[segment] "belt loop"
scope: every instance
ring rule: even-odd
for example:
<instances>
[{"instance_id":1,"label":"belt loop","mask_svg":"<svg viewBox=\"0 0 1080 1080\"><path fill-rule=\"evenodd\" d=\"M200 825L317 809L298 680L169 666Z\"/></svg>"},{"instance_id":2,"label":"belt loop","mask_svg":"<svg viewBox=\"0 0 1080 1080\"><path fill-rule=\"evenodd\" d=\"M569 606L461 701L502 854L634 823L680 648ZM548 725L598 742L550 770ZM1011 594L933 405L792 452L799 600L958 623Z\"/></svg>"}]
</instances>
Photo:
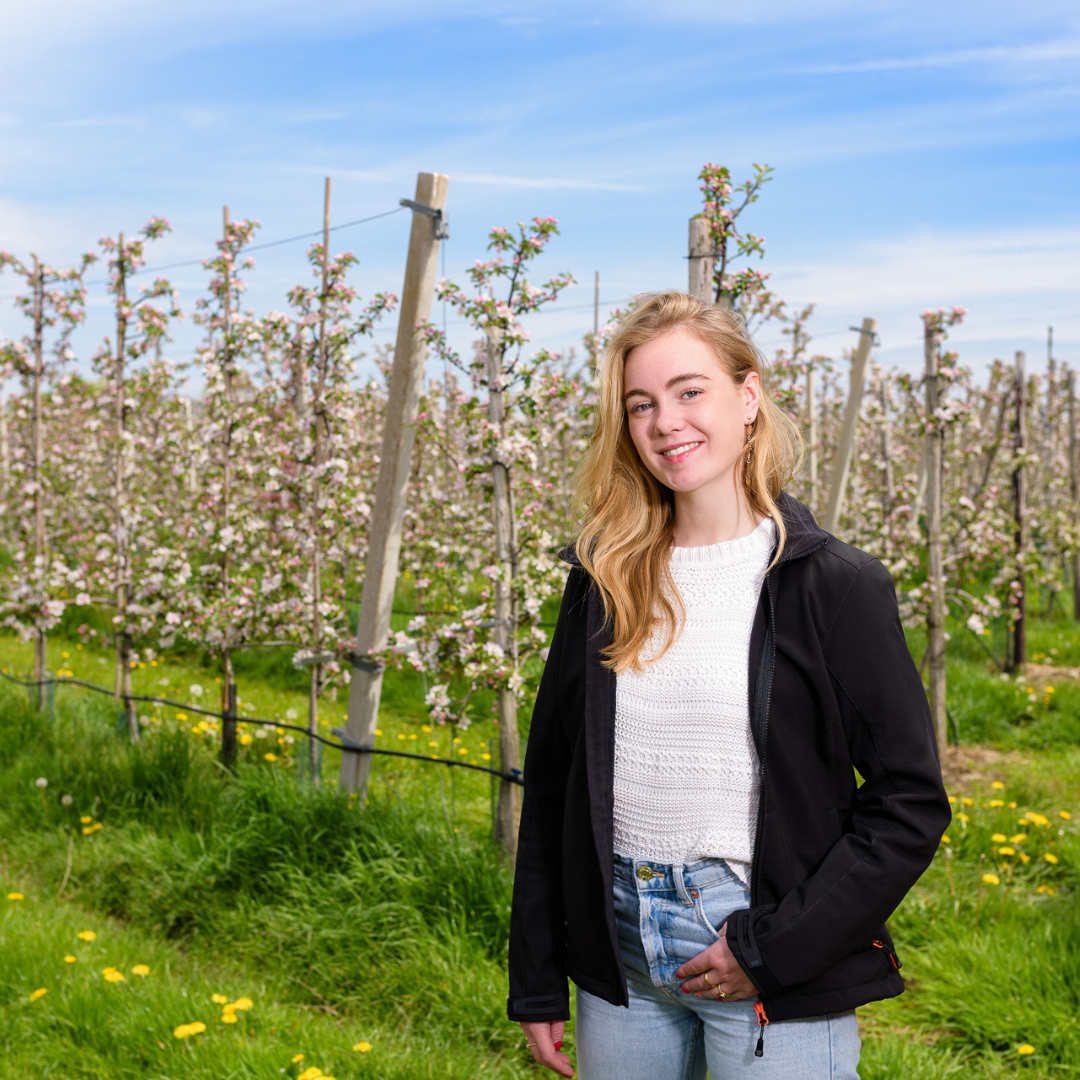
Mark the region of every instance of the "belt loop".
<instances>
[{"instance_id":1,"label":"belt loop","mask_svg":"<svg viewBox=\"0 0 1080 1080\"><path fill-rule=\"evenodd\" d=\"M683 864L672 864L673 879L679 896L685 905L689 906L693 906L693 901L689 894L684 882L683 875Z\"/></svg>"}]
</instances>

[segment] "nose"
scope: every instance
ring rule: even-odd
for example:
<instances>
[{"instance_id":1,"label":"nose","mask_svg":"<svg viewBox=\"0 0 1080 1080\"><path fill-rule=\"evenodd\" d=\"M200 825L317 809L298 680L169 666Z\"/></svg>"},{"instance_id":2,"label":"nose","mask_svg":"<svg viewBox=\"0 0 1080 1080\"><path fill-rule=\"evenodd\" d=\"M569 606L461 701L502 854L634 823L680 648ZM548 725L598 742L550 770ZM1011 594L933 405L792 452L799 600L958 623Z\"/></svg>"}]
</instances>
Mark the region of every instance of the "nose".
<instances>
[{"instance_id":1,"label":"nose","mask_svg":"<svg viewBox=\"0 0 1080 1080\"><path fill-rule=\"evenodd\" d=\"M678 410L663 403L658 403L652 415L654 434L661 436L666 436L681 430L685 427L685 419L680 415Z\"/></svg>"}]
</instances>

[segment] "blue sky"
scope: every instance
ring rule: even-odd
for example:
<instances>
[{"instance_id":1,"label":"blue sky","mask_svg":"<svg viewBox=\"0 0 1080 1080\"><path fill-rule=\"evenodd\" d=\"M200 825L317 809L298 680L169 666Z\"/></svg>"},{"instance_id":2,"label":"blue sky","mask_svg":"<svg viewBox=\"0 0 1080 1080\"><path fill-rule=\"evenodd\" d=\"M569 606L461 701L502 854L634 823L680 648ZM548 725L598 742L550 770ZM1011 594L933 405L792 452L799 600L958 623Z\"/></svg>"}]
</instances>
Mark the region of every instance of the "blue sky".
<instances>
[{"instance_id":1,"label":"blue sky","mask_svg":"<svg viewBox=\"0 0 1080 1080\"><path fill-rule=\"evenodd\" d=\"M768 241L764 267L790 305L815 301L815 348L835 355L855 341L847 328L869 315L879 319L881 362L913 367L921 360L919 312L926 306L965 305L971 314L951 340L975 368L1024 348L1036 368L1045 362L1046 326L1053 324L1059 357L1080 364L1080 6L1048 0L1025 4L758 0L754 5L667 2L492 4L405 0L393 5L188 0L184 5L123 0L4 0L0 64L0 247L67 263L104 233L132 232L153 213L169 217L175 232L152 249L151 266L205 256L220 229L221 206L262 221L261 243L319 228L323 175L333 176L335 223L379 213L412 194L417 170L447 172L452 239L446 247L446 273L456 279L483 250L488 227L551 213L563 229L541 264L549 273L572 270L581 284L530 326L537 346L565 347L591 326L592 273L600 270L603 299L617 302L635 292L686 283L686 221L698 208L697 171L707 159L727 165L741 178L755 161L774 165L776 177L746 221ZM356 251L360 291L400 290L409 215L401 214L336 234L334 248ZM259 252L248 295L256 312L283 307L287 286L307 276L304 243ZM107 328L101 288L76 343L85 358ZM198 267L170 272L189 311L202 286ZM169 353L188 355L198 332L187 319ZM0 305L0 336L23 332L7 298ZM760 335L766 348L779 341L775 330ZM0 297L15 291L4 274Z\"/></svg>"}]
</instances>

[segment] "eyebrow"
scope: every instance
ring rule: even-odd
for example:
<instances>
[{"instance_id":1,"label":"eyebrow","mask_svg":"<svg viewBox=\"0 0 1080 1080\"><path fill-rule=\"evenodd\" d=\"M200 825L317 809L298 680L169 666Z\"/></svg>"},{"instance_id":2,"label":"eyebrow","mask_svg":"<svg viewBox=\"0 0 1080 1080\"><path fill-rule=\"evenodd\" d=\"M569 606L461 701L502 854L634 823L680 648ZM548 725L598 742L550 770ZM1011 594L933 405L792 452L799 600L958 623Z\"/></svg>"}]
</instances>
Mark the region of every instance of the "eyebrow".
<instances>
[{"instance_id":1,"label":"eyebrow","mask_svg":"<svg viewBox=\"0 0 1080 1080\"><path fill-rule=\"evenodd\" d=\"M702 373L688 373L672 377L665 385L664 389L668 390L677 385L686 382L700 380L704 380L709 381L709 376ZM632 389L625 392L622 399L625 401L632 396L650 396L648 392L640 389Z\"/></svg>"}]
</instances>

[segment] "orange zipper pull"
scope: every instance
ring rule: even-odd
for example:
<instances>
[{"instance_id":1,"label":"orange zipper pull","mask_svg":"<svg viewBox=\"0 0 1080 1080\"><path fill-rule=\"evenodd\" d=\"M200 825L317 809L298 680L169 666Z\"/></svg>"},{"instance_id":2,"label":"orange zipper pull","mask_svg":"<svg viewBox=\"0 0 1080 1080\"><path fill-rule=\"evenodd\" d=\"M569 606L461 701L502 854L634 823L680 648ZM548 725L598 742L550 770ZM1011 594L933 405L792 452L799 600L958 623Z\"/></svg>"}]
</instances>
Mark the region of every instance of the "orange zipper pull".
<instances>
[{"instance_id":1,"label":"orange zipper pull","mask_svg":"<svg viewBox=\"0 0 1080 1080\"><path fill-rule=\"evenodd\" d=\"M757 1014L759 1027L759 1038L756 1046L755 1053L755 1057L762 1057L764 1050L763 1042L765 1028L770 1022L766 1014L764 1005L760 1001L754 1004L755 1013Z\"/></svg>"}]
</instances>

